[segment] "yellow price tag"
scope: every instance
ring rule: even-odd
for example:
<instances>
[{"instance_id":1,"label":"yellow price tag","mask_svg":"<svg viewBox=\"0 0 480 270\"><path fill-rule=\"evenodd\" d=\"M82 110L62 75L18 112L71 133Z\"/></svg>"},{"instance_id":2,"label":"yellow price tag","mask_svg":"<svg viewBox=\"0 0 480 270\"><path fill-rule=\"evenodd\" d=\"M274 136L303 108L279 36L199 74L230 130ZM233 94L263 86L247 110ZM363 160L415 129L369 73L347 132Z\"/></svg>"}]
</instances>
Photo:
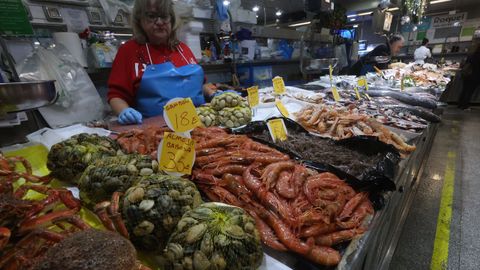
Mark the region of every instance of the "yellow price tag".
<instances>
[{"instance_id":1,"label":"yellow price tag","mask_svg":"<svg viewBox=\"0 0 480 270\"><path fill-rule=\"evenodd\" d=\"M248 96L248 102L250 107L252 108L258 105L259 103L259 97L258 86L254 86L247 88Z\"/></svg>"},{"instance_id":2,"label":"yellow price tag","mask_svg":"<svg viewBox=\"0 0 480 270\"><path fill-rule=\"evenodd\" d=\"M276 77L272 79L273 84L274 92L275 93L280 95L285 93L286 91L284 82L282 77L276 76Z\"/></svg>"},{"instance_id":3,"label":"yellow price tag","mask_svg":"<svg viewBox=\"0 0 480 270\"><path fill-rule=\"evenodd\" d=\"M164 107L164 118L169 128L179 133L186 132L192 130L196 127L201 125L199 117L195 109L195 107L191 99L192 98L176 98L169 101Z\"/></svg>"},{"instance_id":4,"label":"yellow price tag","mask_svg":"<svg viewBox=\"0 0 480 270\"><path fill-rule=\"evenodd\" d=\"M365 90L368 91L368 85L367 81L365 77L361 77L363 78L358 79L358 86L361 87L365 87Z\"/></svg>"},{"instance_id":5,"label":"yellow price tag","mask_svg":"<svg viewBox=\"0 0 480 270\"><path fill-rule=\"evenodd\" d=\"M280 100L276 100L275 102L276 106L280 112L284 117L289 117L289 113L288 111L284 105Z\"/></svg>"},{"instance_id":6,"label":"yellow price tag","mask_svg":"<svg viewBox=\"0 0 480 270\"><path fill-rule=\"evenodd\" d=\"M340 101L340 96L336 87L333 86L331 89L333 96L335 101L338 102Z\"/></svg>"},{"instance_id":7,"label":"yellow price tag","mask_svg":"<svg viewBox=\"0 0 480 270\"><path fill-rule=\"evenodd\" d=\"M357 100L361 100L361 97L357 87L354 87L354 89L356 96Z\"/></svg>"},{"instance_id":8,"label":"yellow price tag","mask_svg":"<svg viewBox=\"0 0 480 270\"><path fill-rule=\"evenodd\" d=\"M284 141L286 140L288 135L286 127L284 122L283 119L273 119L269 121L268 120L267 124L270 134L274 142L279 141Z\"/></svg>"},{"instance_id":9,"label":"yellow price tag","mask_svg":"<svg viewBox=\"0 0 480 270\"><path fill-rule=\"evenodd\" d=\"M333 85L333 70L332 65L329 65L329 77L331 85Z\"/></svg>"},{"instance_id":10,"label":"yellow price tag","mask_svg":"<svg viewBox=\"0 0 480 270\"><path fill-rule=\"evenodd\" d=\"M191 173L195 158L195 143L193 139L188 138L180 136L174 133L169 132L165 132L164 137L162 141L159 146L158 153L158 157L160 169L166 172L170 172L184 174L191 174Z\"/></svg>"}]
</instances>

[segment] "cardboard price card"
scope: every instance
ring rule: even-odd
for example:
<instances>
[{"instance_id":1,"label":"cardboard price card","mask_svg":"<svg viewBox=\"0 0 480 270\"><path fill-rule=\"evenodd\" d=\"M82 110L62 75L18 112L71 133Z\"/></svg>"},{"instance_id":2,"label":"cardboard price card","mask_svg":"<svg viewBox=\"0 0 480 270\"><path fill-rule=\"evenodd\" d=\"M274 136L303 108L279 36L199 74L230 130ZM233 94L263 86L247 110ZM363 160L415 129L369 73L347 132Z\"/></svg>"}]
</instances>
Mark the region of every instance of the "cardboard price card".
<instances>
[{"instance_id":1,"label":"cardboard price card","mask_svg":"<svg viewBox=\"0 0 480 270\"><path fill-rule=\"evenodd\" d=\"M333 70L332 65L329 65L329 77L331 85L333 85Z\"/></svg>"},{"instance_id":2,"label":"cardboard price card","mask_svg":"<svg viewBox=\"0 0 480 270\"><path fill-rule=\"evenodd\" d=\"M279 94L280 95L285 93L286 91L286 90L283 78L278 76L276 76L276 77L272 79L274 91L275 94Z\"/></svg>"},{"instance_id":3,"label":"cardboard price card","mask_svg":"<svg viewBox=\"0 0 480 270\"><path fill-rule=\"evenodd\" d=\"M275 103L277 108L283 116L288 118L289 117L289 113L288 111L284 105L280 100L276 100Z\"/></svg>"},{"instance_id":4,"label":"cardboard price card","mask_svg":"<svg viewBox=\"0 0 480 270\"><path fill-rule=\"evenodd\" d=\"M357 100L361 100L361 96L358 90L358 87L354 87L354 89Z\"/></svg>"},{"instance_id":5,"label":"cardboard price card","mask_svg":"<svg viewBox=\"0 0 480 270\"><path fill-rule=\"evenodd\" d=\"M275 119L268 121L267 124L270 134L274 142L275 141L284 141L287 139L288 135L286 127L284 122L283 119Z\"/></svg>"},{"instance_id":6,"label":"cardboard price card","mask_svg":"<svg viewBox=\"0 0 480 270\"><path fill-rule=\"evenodd\" d=\"M201 125L199 117L195 109L195 107L191 99L192 98L176 98L169 101L164 107L164 118L169 128L179 133L190 131L196 127Z\"/></svg>"},{"instance_id":7,"label":"cardboard price card","mask_svg":"<svg viewBox=\"0 0 480 270\"><path fill-rule=\"evenodd\" d=\"M158 153L158 157L160 169L166 172L176 173L183 174L191 174L191 173L195 158L195 144L194 140L189 138L183 137L174 133L169 132L165 132L164 137L161 142L159 146Z\"/></svg>"},{"instance_id":8,"label":"cardboard price card","mask_svg":"<svg viewBox=\"0 0 480 270\"><path fill-rule=\"evenodd\" d=\"M367 81L365 77L360 77L362 78L358 79L357 83L359 87L365 87L365 90L368 91L368 85Z\"/></svg>"},{"instance_id":9,"label":"cardboard price card","mask_svg":"<svg viewBox=\"0 0 480 270\"><path fill-rule=\"evenodd\" d=\"M340 101L340 96L338 92L338 89L336 87L332 87L331 90L335 101L338 102Z\"/></svg>"},{"instance_id":10,"label":"cardboard price card","mask_svg":"<svg viewBox=\"0 0 480 270\"><path fill-rule=\"evenodd\" d=\"M250 107L252 108L258 105L259 103L259 97L258 86L254 86L247 88L248 96L248 102Z\"/></svg>"}]
</instances>

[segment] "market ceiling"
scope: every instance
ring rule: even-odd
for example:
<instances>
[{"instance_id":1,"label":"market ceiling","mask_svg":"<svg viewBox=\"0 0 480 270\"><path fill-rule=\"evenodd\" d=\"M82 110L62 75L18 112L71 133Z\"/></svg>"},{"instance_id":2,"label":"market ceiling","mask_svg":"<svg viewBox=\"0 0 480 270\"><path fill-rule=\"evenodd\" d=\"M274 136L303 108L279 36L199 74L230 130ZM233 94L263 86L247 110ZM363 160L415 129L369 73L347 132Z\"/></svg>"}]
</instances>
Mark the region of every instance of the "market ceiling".
<instances>
[{"instance_id":1,"label":"market ceiling","mask_svg":"<svg viewBox=\"0 0 480 270\"><path fill-rule=\"evenodd\" d=\"M266 23L270 25L275 23L278 18L280 24L288 24L294 22L300 21L305 18L304 7L304 1L278 0L242 0L242 6L246 9L251 10L254 6L259 6L258 17L258 23L264 25L264 18L266 18ZM478 4L478 0L427 0L429 4L427 6L427 14L445 12L456 9L471 6ZM344 6L347 10L347 14L355 14L368 12L376 8L380 1L378 0L364 0L360 1L356 0L334 0L335 3ZM392 8L398 7L402 0L390 0ZM277 17L276 13L281 10L281 15ZM394 14L400 12L397 10L393 10ZM434 4L429 3L435 1L439 2ZM357 18L357 20L362 20L362 18Z\"/></svg>"}]
</instances>

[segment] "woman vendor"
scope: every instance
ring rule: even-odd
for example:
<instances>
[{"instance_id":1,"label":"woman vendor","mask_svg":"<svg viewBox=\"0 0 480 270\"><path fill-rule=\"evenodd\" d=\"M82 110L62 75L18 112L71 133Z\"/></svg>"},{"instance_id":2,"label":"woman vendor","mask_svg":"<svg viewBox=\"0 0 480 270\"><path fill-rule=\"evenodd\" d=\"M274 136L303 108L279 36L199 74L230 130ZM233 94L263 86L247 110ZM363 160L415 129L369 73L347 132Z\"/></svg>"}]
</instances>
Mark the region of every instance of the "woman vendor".
<instances>
[{"instance_id":1,"label":"woman vendor","mask_svg":"<svg viewBox=\"0 0 480 270\"><path fill-rule=\"evenodd\" d=\"M213 91L204 85L204 73L201 66L197 64L195 57L189 48L184 43L177 41L176 34L177 21L173 9L173 4L171 0L136 0L133 8L132 19L134 37L119 48L118 52L112 66L112 70L108 83L108 101L114 111L118 116L119 124L134 124L142 122L143 117L151 117L163 114L163 107L170 99L178 97L190 97L196 106L206 103L204 96L211 95Z\"/></svg>"},{"instance_id":2,"label":"woman vendor","mask_svg":"<svg viewBox=\"0 0 480 270\"><path fill-rule=\"evenodd\" d=\"M362 57L350 68L349 75L354 75L359 76L364 75L369 72L374 72L374 66L380 69L387 69L391 59L391 57L397 55L400 51L404 44L404 40L403 36L399 35L392 35L388 40L387 44L382 44L376 47L371 51ZM378 60L377 57L383 58L385 59Z\"/></svg>"}]
</instances>

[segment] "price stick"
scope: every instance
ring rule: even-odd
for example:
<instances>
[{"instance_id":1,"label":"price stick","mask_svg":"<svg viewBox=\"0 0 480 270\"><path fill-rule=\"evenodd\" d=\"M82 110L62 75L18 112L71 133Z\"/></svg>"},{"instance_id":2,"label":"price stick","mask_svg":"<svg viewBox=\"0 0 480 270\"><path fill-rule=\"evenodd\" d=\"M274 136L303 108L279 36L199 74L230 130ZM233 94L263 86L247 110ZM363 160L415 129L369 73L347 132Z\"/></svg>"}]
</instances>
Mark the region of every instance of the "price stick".
<instances>
[{"instance_id":1,"label":"price stick","mask_svg":"<svg viewBox=\"0 0 480 270\"><path fill-rule=\"evenodd\" d=\"M281 101L282 100L276 100L275 103L277 108L283 116L287 118L289 117L289 113L285 106L284 105Z\"/></svg>"},{"instance_id":2,"label":"price stick","mask_svg":"<svg viewBox=\"0 0 480 270\"><path fill-rule=\"evenodd\" d=\"M276 76L276 77L272 79L274 91L275 94L281 95L285 93L286 91L284 82L282 77Z\"/></svg>"},{"instance_id":3,"label":"price stick","mask_svg":"<svg viewBox=\"0 0 480 270\"><path fill-rule=\"evenodd\" d=\"M267 122L267 126L269 130L271 136L274 142L287 140L288 134L284 121L280 118L276 119L273 119Z\"/></svg>"},{"instance_id":4,"label":"price stick","mask_svg":"<svg viewBox=\"0 0 480 270\"><path fill-rule=\"evenodd\" d=\"M359 87L365 87L365 90L368 91L368 85L367 81L365 77L361 77L357 82Z\"/></svg>"},{"instance_id":5,"label":"price stick","mask_svg":"<svg viewBox=\"0 0 480 270\"><path fill-rule=\"evenodd\" d=\"M248 102L250 107L252 108L258 105L259 103L259 97L258 86L254 86L247 88L248 96Z\"/></svg>"},{"instance_id":6,"label":"price stick","mask_svg":"<svg viewBox=\"0 0 480 270\"><path fill-rule=\"evenodd\" d=\"M195 107L191 99L192 98L174 98L167 103L164 107L164 118L169 128L178 133L188 132L192 130L196 127L201 125L199 117L195 109Z\"/></svg>"},{"instance_id":7,"label":"price stick","mask_svg":"<svg viewBox=\"0 0 480 270\"><path fill-rule=\"evenodd\" d=\"M366 92L365 95L370 102L371 100L371 98Z\"/></svg>"},{"instance_id":8,"label":"price stick","mask_svg":"<svg viewBox=\"0 0 480 270\"><path fill-rule=\"evenodd\" d=\"M354 89L357 100L361 100L361 96L358 90L358 87L354 87Z\"/></svg>"},{"instance_id":9,"label":"price stick","mask_svg":"<svg viewBox=\"0 0 480 270\"><path fill-rule=\"evenodd\" d=\"M177 134L169 132L165 132L164 137L160 143L158 149L158 157L160 169L168 173L175 175L185 175L183 174L191 175L192 169L195 159L195 143L193 139L181 136Z\"/></svg>"},{"instance_id":10,"label":"price stick","mask_svg":"<svg viewBox=\"0 0 480 270\"><path fill-rule=\"evenodd\" d=\"M340 101L340 96L336 87L334 86L332 86L331 89L333 96L335 101L338 102Z\"/></svg>"},{"instance_id":11,"label":"price stick","mask_svg":"<svg viewBox=\"0 0 480 270\"><path fill-rule=\"evenodd\" d=\"M404 84L405 77L403 76L402 75L401 80L400 90L403 92L405 87Z\"/></svg>"},{"instance_id":12,"label":"price stick","mask_svg":"<svg viewBox=\"0 0 480 270\"><path fill-rule=\"evenodd\" d=\"M333 85L333 70L332 65L329 65L329 77L331 85Z\"/></svg>"}]
</instances>

